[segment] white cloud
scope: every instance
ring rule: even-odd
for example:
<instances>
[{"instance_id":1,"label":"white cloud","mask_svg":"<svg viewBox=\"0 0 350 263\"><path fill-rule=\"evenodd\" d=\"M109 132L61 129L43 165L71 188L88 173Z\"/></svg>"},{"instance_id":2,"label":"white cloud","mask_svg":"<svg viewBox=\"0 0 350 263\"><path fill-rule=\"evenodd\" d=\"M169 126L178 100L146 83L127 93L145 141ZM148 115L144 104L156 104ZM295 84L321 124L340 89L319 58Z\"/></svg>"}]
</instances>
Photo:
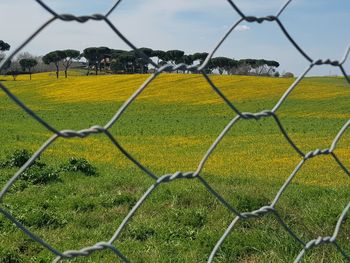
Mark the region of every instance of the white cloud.
<instances>
[{"instance_id":1,"label":"white cloud","mask_svg":"<svg viewBox=\"0 0 350 263\"><path fill-rule=\"evenodd\" d=\"M251 28L249 26L245 25L238 25L235 29L235 31L241 32L250 30Z\"/></svg>"}]
</instances>

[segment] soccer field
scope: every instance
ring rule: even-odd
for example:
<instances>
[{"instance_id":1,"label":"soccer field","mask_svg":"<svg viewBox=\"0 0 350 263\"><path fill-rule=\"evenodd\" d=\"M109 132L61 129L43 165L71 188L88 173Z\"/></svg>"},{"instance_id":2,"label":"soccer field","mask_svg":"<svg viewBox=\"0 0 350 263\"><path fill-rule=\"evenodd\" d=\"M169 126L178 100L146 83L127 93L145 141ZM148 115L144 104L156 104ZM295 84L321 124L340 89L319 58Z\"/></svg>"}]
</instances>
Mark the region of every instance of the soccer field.
<instances>
[{"instance_id":1,"label":"soccer field","mask_svg":"<svg viewBox=\"0 0 350 263\"><path fill-rule=\"evenodd\" d=\"M19 179L6 195L1 205L29 229L60 251L77 250L109 239L135 204L155 181L122 154L104 134L98 134L80 138L69 139L59 138L44 152L39 161L49 167L55 175L51 181L36 183L25 178ZM162 74L156 78L126 110L110 131L116 140L144 166L158 176L195 171L206 152L225 127L236 115L200 74ZM210 193L199 180L183 180L179 179L159 186L142 205L114 244L131 262L206 262L213 248L235 216ZM280 188L303 158L288 142L273 117L258 119L240 120L235 123L207 161L200 175L233 207L240 212L250 212L271 204ZM9 77L0 77L4 85L42 118L58 130L80 130L96 125L104 126L121 106L149 76L141 75L70 76L56 80L54 74L34 74L30 82L28 76L19 76L15 82ZM320 236L331 236L342 212L350 200L350 181L348 176L331 155L320 155L305 162L276 205L276 209L287 226L305 243ZM292 141L305 154L311 151L330 148L333 140L350 117L350 89L343 77L310 77L303 79L278 110L276 114ZM272 213L260 217L238 222L217 253L215 262L292 262L303 248L285 229ZM272 109L295 79L284 78L212 75L211 80L240 111L253 113ZM25 149L33 154L52 134L27 114L3 93L0 93L0 162L7 162L15 151ZM0 262L51 262L55 256L15 227L8 219L0 215ZM324 245L307 252L304 262L348 262L333 245ZM350 169L350 128L340 139L334 152L344 165ZM98 172L92 175L63 169L72 157L86 159ZM77 258L71 262L114 262L118 260L114 253L104 250L85 258ZM336 243L349 254L350 250L350 220L344 220ZM2 188L19 168L4 165L0 170L0 183Z\"/></svg>"}]
</instances>

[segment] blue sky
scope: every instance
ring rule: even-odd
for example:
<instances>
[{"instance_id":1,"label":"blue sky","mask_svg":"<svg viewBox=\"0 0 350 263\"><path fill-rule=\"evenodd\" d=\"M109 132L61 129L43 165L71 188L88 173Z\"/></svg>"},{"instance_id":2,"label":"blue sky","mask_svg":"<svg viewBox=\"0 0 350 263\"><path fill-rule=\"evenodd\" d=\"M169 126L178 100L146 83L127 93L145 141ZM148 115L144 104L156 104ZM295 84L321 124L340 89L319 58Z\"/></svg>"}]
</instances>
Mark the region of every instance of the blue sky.
<instances>
[{"instance_id":1,"label":"blue sky","mask_svg":"<svg viewBox=\"0 0 350 263\"><path fill-rule=\"evenodd\" d=\"M226 0L124 0L110 17L119 30L138 47L146 46L155 49L181 49L187 53L200 52L210 52L215 46L218 41L239 17ZM283 23L298 44L314 59L340 59L350 43L349 25L350 1L346 0L294 0L280 17ZM259 24L242 22L217 52L215 56L226 56L238 59L245 58L262 58L278 60L281 64L280 71L289 71L299 74L305 70L307 62L288 41L276 23L267 23ZM57 21L48 28L27 46L25 50L37 55L56 49L73 48L81 50L89 46L107 46L118 49L129 49L103 22L89 22L85 24L79 24L75 22L66 23ZM0 38L8 42L14 47L18 45L40 25L50 17L35 1L23 0L0 0ZM45 2L59 13L72 13L76 15L81 15L97 13L106 13L115 1L109 0L46 0ZM235 2L243 12L249 15L263 16L275 14L280 7L285 1L277 0L236 0ZM335 67L323 66L312 71L309 75L318 75L341 74ZM346 66L350 70L350 61Z\"/></svg>"}]
</instances>

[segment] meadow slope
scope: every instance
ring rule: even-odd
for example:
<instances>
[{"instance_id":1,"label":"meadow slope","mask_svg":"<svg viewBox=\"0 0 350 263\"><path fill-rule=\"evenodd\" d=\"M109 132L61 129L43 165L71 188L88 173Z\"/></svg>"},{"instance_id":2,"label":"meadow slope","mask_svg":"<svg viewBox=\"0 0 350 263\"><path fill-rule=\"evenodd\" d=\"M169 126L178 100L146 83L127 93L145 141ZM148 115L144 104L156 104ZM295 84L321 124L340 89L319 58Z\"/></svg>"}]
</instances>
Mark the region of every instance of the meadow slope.
<instances>
[{"instance_id":1,"label":"meadow slope","mask_svg":"<svg viewBox=\"0 0 350 263\"><path fill-rule=\"evenodd\" d=\"M129 161L105 136L100 134L81 139L59 139L41 155L40 161L57 169L71 157L84 157L97 168L98 176L87 176L81 173L61 172L59 180L46 184L28 184L19 180L4 198L3 206L30 229L61 251L85 247L110 238L130 209L154 181ZM139 161L158 176L181 172L195 171L206 151L224 128L236 115L213 90L200 74L163 74L154 80L124 113L111 129L113 136ZM235 216L215 199L198 180L178 180L159 187L142 206L114 244L133 262L206 262L212 249ZM302 158L289 144L272 118L263 118L259 120L241 120L235 124L208 160L201 175L223 198L240 212L249 212L271 203L280 188ZM107 123L123 103L150 76L138 75L73 76L56 80L53 74L34 74L31 82L27 76L19 76L16 82L7 77L0 77L2 83L40 116L58 130L69 129L78 130ZM276 207L283 220L305 243L317 237L331 235L340 214L350 200L349 178L329 154L308 160L287 189ZM329 148L335 136L350 117L350 87L342 77L313 77L304 79L277 111L277 115L290 137L303 152ZM302 248L285 230L271 214L263 217L240 222L224 243L214 262L292 262ZM239 76L209 76L235 106L244 112L257 112L272 108L295 79ZM5 160L17 149L37 150L52 134L30 117L2 92L0 98L0 160ZM41 246L31 240L4 218L0 216L0 262L50 262L55 257ZM304 262L346 262L345 258L332 246L322 246L307 253ZM335 152L345 166L350 167L350 129L341 139ZM111 252L102 251L85 258L79 258L71 262L119 262ZM350 223L346 219L337 243L350 255ZM0 183L2 188L17 168L0 168Z\"/></svg>"}]
</instances>

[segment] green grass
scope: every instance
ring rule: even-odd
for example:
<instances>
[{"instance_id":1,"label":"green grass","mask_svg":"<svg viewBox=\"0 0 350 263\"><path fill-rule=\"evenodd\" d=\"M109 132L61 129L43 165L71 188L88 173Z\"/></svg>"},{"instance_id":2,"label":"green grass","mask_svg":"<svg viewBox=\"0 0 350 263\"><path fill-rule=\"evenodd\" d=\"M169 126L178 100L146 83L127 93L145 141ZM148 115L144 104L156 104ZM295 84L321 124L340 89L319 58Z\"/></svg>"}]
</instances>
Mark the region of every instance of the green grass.
<instances>
[{"instance_id":1,"label":"green grass","mask_svg":"<svg viewBox=\"0 0 350 263\"><path fill-rule=\"evenodd\" d=\"M97 168L98 176L87 176L83 173L64 171L60 173L60 179L43 185L17 182L3 200L3 205L32 231L61 251L83 248L101 241L108 241L133 205L154 182L121 154L104 135L92 135L84 139L59 139L41 156L40 161L55 169L68 162L70 157L85 158ZM155 80L127 110L111 130L116 139L137 159L157 175L195 170L204 154L222 130L235 115L213 91L200 75L164 74ZM206 262L212 249L234 217L231 213L216 200L198 180L177 180L157 188L138 211L114 245L133 262ZM270 203L279 189L301 159L284 138L272 118L258 120L239 121L230 131L207 162L201 175L232 205L242 212L252 211ZM58 80L46 74L36 74L32 81L26 80L27 76L20 76L17 81L3 79L6 86L44 119L58 129L83 129L96 124L104 125L148 76L144 75L104 76L74 76ZM305 242L318 237L331 235L340 214L350 200L349 178L329 156L319 156L306 162L278 203L277 210L288 225ZM349 106L350 88L343 78L305 78L277 112L289 135L304 152L329 147L334 137L350 116ZM260 218L239 222L218 253L215 262L291 262L303 247L294 241L271 214ZM272 108L293 80L286 79L228 76L213 76L213 81L240 110L253 112ZM52 135L4 95L0 95L1 142L0 161L17 149L36 150ZM49 262L55 257L45 249L28 238L4 217L0 217L0 262ZM307 253L304 262L347 262L332 246L322 246ZM89 258L78 258L71 262L118 262L117 256L105 250L93 253ZM340 142L336 152L342 162L350 168L348 131ZM350 223L345 220L337 243L350 254ZM15 172L16 168L2 168L0 172L1 188Z\"/></svg>"}]
</instances>

